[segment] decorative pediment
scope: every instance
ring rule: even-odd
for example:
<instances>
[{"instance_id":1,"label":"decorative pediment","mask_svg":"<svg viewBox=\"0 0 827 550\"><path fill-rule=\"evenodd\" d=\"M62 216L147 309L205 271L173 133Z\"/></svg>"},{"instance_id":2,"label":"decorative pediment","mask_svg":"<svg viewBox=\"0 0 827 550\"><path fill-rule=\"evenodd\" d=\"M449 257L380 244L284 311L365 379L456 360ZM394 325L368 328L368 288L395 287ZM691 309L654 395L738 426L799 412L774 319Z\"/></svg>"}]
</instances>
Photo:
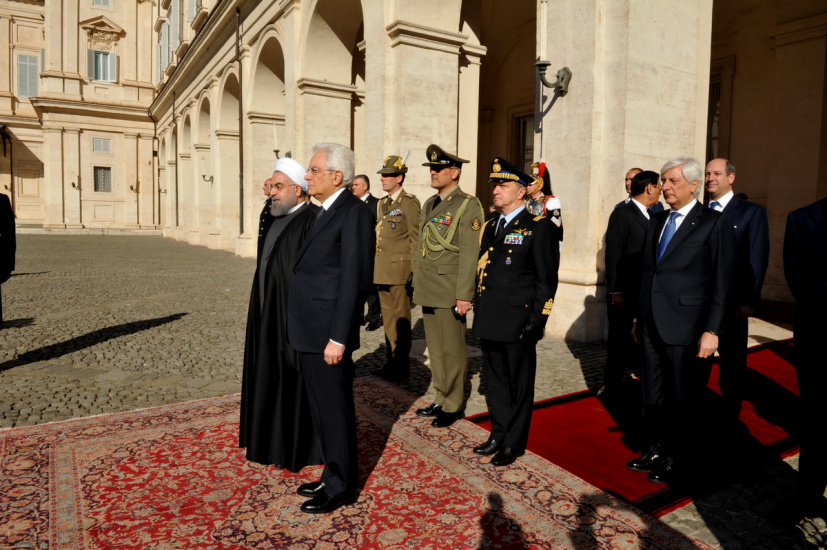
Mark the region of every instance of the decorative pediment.
<instances>
[{"instance_id":1,"label":"decorative pediment","mask_svg":"<svg viewBox=\"0 0 827 550\"><path fill-rule=\"evenodd\" d=\"M104 16L98 16L80 23L81 28L85 30L89 41L89 48L104 51L112 51L120 38L125 35L125 30L109 19Z\"/></svg>"}]
</instances>

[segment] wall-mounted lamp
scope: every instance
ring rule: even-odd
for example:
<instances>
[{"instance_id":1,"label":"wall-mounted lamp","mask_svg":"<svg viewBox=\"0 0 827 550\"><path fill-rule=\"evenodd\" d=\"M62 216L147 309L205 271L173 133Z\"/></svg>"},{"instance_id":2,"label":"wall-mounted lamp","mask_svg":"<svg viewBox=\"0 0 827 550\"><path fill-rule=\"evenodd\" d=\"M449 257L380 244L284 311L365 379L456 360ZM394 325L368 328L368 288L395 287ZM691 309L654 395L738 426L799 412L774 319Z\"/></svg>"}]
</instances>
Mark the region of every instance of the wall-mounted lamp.
<instances>
[{"instance_id":1,"label":"wall-mounted lamp","mask_svg":"<svg viewBox=\"0 0 827 550\"><path fill-rule=\"evenodd\" d=\"M79 191L81 191L82 190L80 186L81 185L77 185L75 182L72 182L71 185L71 187Z\"/></svg>"},{"instance_id":2,"label":"wall-mounted lamp","mask_svg":"<svg viewBox=\"0 0 827 550\"><path fill-rule=\"evenodd\" d=\"M545 87L553 89L559 89L559 95L564 97L567 93L569 83L572 76L572 72L568 67L564 67L557 71L556 80L550 83L545 76L548 68L551 64L550 62L542 60L535 62L541 82Z\"/></svg>"},{"instance_id":3,"label":"wall-mounted lamp","mask_svg":"<svg viewBox=\"0 0 827 550\"><path fill-rule=\"evenodd\" d=\"M139 185L138 183L138 186L138 187L132 185L130 185L129 190L137 194L139 192L139 188L138 190Z\"/></svg>"},{"instance_id":4,"label":"wall-mounted lamp","mask_svg":"<svg viewBox=\"0 0 827 550\"><path fill-rule=\"evenodd\" d=\"M202 174L202 177L205 182L208 182L212 184L213 180L214 180L214 176L212 175L208 178L207 179L206 175Z\"/></svg>"},{"instance_id":5,"label":"wall-mounted lamp","mask_svg":"<svg viewBox=\"0 0 827 550\"><path fill-rule=\"evenodd\" d=\"M160 195L161 194L166 194L167 192L168 191L164 189L160 189L160 187L158 191Z\"/></svg>"}]
</instances>

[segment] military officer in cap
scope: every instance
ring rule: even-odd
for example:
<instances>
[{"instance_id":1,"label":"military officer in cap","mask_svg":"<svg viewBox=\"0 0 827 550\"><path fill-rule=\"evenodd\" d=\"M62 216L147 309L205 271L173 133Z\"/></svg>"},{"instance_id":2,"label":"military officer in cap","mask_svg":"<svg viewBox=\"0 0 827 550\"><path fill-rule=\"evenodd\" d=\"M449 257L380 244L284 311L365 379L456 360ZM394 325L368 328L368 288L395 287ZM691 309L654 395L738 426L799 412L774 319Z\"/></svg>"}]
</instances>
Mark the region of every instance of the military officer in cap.
<instances>
[{"instance_id":1,"label":"military officer in cap","mask_svg":"<svg viewBox=\"0 0 827 550\"><path fill-rule=\"evenodd\" d=\"M419 200L413 195L404 191L402 187L408 170L403 158L394 155L386 157L382 168L377 172L380 176L382 188L388 195L377 203L376 252L374 267L374 283L378 289L386 338L387 364L371 373L392 382L402 381L408 377L410 372L409 356L411 347L411 302L409 292L412 274L412 261L418 249L419 227L421 208Z\"/></svg>"},{"instance_id":2,"label":"military officer in cap","mask_svg":"<svg viewBox=\"0 0 827 550\"><path fill-rule=\"evenodd\" d=\"M459 186L462 164L468 161L446 152L433 143L426 151L428 162L422 164L430 167L431 186L439 192L425 201L421 216L419 241L413 277L414 302L421 305L432 374L432 382L437 394L433 404L416 412L419 416L432 417L434 427L445 427L464 417L465 400L464 387L467 370L467 355L465 341L467 312L471 310L483 214L482 206L477 198L462 191Z\"/></svg>"},{"instance_id":3,"label":"military officer in cap","mask_svg":"<svg viewBox=\"0 0 827 550\"><path fill-rule=\"evenodd\" d=\"M512 463L525 452L532 413L536 367L536 344L542 338L558 284L559 250L553 224L543 214L535 215L526 209L524 201L528 187L534 185L534 178L517 169L504 159L496 158L492 161L493 204L501 214L487 221L482 234L477 274L473 332L480 340L488 391L488 401L492 426L490 439L473 449L479 455L494 455L491 465L504 466Z\"/></svg>"},{"instance_id":4,"label":"military officer in cap","mask_svg":"<svg viewBox=\"0 0 827 550\"><path fill-rule=\"evenodd\" d=\"M562 248L563 236L563 230L560 199L553 195L552 191L550 178L546 163L540 162L532 164L534 176L532 184L528 185L526 197L526 209L532 214L545 216L553 223L553 231L556 235L559 242L558 248Z\"/></svg>"}]
</instances>

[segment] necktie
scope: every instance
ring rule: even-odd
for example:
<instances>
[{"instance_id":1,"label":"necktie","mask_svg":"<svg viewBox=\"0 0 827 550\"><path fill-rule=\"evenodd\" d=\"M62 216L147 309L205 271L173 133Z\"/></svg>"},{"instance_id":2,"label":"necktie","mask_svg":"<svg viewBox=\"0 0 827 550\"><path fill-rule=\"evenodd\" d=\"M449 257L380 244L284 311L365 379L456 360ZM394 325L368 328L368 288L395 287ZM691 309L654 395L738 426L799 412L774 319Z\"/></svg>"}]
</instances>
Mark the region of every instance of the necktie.
<instances>
[{"instance_id":1,"label":"necktie","mask_svg":"<svg viewBox=\"0 0 827 550\"><path fill-rule=\"evenodd\" d=\"M383 210L384 210L383 214L387 214L390 208L392 200L391 199L390 195L388 195L384 200L385 202Z\"/></svg>"},{"instance_id":2,"label":"necktie","mask_svg":"<svg viewBox=\"0 0 827 550\"><path fill-rule=\"evenodd\" d=\"M439 205L441 201L441 198L438 194L432 205L431 210L432 211Z\"/></svg>"},{"instance_id":3,"label":"necktie","mask_svg":"<svg viewBox=\"0 0 827 550\"><path fill-rule=\"evenodd\" d=\"M678 211L672 211L662 235L658 246L657 255L657 259L659 262L661 258L676 231L676 218L681 215Z\"/></svg>"},{"instance_id":4,"label":"necktie","mask_svg":"<svg viewBox=\"0 0 827 550\"><path fill-rule=\"evenodd\" d=\"M499 237L504 228L505 224L505 218L501 216L499 220L495 231L494 236L495 239Z\"/></svg>"},{"instance_id":5,"label":"necktie","mask_svg":"<svg viewBox=\"0 0 827 550\"><path fill-rule=\"evenodd\" d=\"M324 207L322 206L321 206L318 211L316 220L318 221L318 220L322 218L326 211Z\"/></svg>"},{"instance_id":6,"label":"necktie","mask_svg":"<svg viewBox=\"0 0 827 550\"><path fill-rule=\"evenodd\" d=\"M710 208L712 208L714 210L718 210L718 206L721 204L717 201L714 201L710 203Z\"/></svg>"}]
</instances>

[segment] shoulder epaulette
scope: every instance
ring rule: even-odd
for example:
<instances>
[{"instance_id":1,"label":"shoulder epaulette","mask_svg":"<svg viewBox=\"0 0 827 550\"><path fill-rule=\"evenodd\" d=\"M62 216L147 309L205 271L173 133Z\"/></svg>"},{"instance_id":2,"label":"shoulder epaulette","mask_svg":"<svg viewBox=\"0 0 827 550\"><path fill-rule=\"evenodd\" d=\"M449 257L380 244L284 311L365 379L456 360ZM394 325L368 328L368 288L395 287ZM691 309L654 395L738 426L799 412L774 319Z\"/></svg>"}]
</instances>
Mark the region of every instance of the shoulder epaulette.
<instances>
[{"instance_id":1,"label":"shoulder epaulette","mask_svg":"<svg viewBox=\"0 0 827 550\"><path fill-rule=\"evenodd\" d=\"M408 198L417 198L416 196L410 193L404 192L403 191L403 196L407 197Z\"/></svg>"},{"instance_id":2,"label":"shoulder epaulette","mask_svg":"<svg viewBox=\"0 0 827 550\"><path fill-rule=\"evenodd\" d=\"M545 218L545 216L540 215L533 217L533 221L539 221Z\"/></svg>"}]
</instances>

